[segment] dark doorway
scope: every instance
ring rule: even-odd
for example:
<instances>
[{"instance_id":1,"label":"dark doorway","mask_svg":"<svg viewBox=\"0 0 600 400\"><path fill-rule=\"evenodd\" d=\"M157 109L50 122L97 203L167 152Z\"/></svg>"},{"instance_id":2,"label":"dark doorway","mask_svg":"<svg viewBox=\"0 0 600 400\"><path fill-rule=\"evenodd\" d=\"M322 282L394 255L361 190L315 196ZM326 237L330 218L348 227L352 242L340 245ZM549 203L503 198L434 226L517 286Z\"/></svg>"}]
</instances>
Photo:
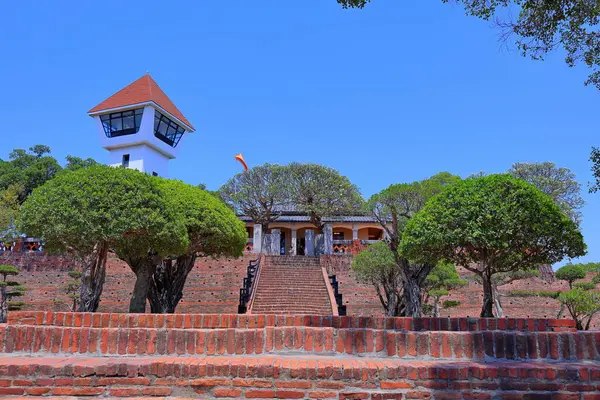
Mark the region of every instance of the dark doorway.
<instances>
[{"instance_id":1,"label":"dark doorway","mask_svg":"<svg viewBox=\"0 0 600 400\"><path fill-rule=\"evenodd\" d=\"M297 255L305 255L305 238L302 237L297 239Z\"/></svg>"},{"instance_id":2,"label":"dark doorway","mask_svg":"<svg viewBox=\"0 0 600 400\"><path fill-rule=\"evenodd\" d=\"M280 255L285 255L286 253L286 247L285 232L282 231L280 234Z\"/></svg>"}]
</instances>

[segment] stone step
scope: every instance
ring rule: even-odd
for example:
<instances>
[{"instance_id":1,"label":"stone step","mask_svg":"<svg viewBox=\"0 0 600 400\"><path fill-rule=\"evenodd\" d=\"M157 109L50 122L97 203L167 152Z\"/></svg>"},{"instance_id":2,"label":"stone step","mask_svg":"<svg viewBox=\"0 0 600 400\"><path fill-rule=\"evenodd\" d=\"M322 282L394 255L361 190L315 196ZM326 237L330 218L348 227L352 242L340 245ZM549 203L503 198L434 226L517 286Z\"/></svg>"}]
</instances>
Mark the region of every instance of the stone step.
<instances>
[{"instance_id":1,"label":"stone step","mask_svg":"<svg viewBox=\"0 0 600 400\"><path fill-rule=\"evenodd\" d=\"M206 329L223 328L260 328L268 326L301 326L347 328L361 328L394 329L408 331L478 331L487 330L543 332L548 331L575 331L575 322L569 319L463 318L409 318L361 317L357 316L329 317L305 315L276 315L202 314L147 314L56 312L34 311L10 311L8 317L8 324L79 327L115 328L119 327L142 328L202 328Z\"/></svg>"},{"instance_id":2,"label":"stone step","mask_svg":"<svg viewBox=\"0 0 600 400\"><path fill-rule=\"evenodd\" d=\"M482 363L447 361L412 361L354 357L339 358L320 356L266 356L258 357L238 356L193 358L168 356L110 357L77 357L53 356L33 357L0 355L0 396L7 399L30 395L63 396L70 398L89 396L116 398L134 396L167 396L171 399L196 397L263 398L410 399L573 399L594 400L600 396L600 367L596 364L531 362L494 362Z\"/></svg>"},{"instance_id":3,"label":"stone step","mask_svg":"<svg viewBox=\"0 0 600 400\"><path fill-rule=\"evenodd\" d=\"M291 314L308 313L320 315L332 315L333 311L327 285L318 259L310 259L302 257L265 257L265 263L261 270L257 286L254 292L249 313L274 313Z\"/></svg>"}]
</instances>

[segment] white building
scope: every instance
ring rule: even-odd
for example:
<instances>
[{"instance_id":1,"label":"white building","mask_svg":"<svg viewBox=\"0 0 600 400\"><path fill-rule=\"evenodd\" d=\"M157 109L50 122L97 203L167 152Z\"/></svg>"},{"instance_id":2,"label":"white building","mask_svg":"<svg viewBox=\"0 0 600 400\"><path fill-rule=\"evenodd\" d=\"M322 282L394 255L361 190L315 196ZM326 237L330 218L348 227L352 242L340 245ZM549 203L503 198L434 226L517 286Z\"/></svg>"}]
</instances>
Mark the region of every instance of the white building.
<instances>
[{"instance_id":1,"label":"white building","mask_svg":"<svg viewBox=\"0 0 600 400\"><path fill-rule=\"evenodd\" d=\"M102 146L110 152L109 159L109 164L113 166L123 166L158 176L168 177L168 160L176 158L178 147L184 135L195 131L195 129L150 76L147 74L108 98L90 110L88 114L96 120Z\"/></svg>"}]
</instances>

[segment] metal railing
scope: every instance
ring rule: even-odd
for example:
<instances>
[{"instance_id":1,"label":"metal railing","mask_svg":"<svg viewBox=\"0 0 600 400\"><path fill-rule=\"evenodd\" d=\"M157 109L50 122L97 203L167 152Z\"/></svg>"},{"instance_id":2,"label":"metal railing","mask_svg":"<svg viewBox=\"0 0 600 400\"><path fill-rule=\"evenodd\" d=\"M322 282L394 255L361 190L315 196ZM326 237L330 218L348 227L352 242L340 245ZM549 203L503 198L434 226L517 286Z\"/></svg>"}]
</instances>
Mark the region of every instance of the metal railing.
<instances>
[{"instance_id":1,"label":"metal railing","mask_svg":"<svg viewBox=\"0 0 600 400\"><path fill-rule=\"evenodd\" d=\"M250 260L247 269L247 276L243 278L243 286L244 287L240 288L238 310L238 314L245 314L247 311L247 305L251 298L254 287L255 279L258 274L260 267L261 257L258 258L254 260Z\"/></svg>"},{"instance_id":2,"label":"metal railing","mask_svg":"<svg viewBox=\"0 0 600 400\"><path fill-rule=\"evenodd\" d=\"M343 300L342 295L339 291L339 283L337 280L336 275L329 275L329 279L334 292L334 296L336 300L336 303L338 308L338 312L339 316L346 316L347 314L346 306L343 304Z\"/></svg>"}]
</instances>

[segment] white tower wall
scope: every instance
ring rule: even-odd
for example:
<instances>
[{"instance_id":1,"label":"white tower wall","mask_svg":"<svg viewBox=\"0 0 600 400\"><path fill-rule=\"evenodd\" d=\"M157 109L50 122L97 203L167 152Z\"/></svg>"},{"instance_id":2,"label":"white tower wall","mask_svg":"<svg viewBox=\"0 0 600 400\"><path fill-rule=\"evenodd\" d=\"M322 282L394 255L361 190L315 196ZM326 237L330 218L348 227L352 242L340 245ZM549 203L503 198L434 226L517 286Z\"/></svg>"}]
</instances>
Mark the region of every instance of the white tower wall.
<instances>
[{"instance_id":1,"label":"white tower wall","mask_svg":"<svg viewBox=\"0 0 600 400\"><path fill-rule=\"evenodd\" d=\"M180 123L174 119L169 114L156 109L151 105L145 105L139 130L138 133L114 137L107 137L105 132L99 115L93 116L96 121L102 147L109 151L109 165L114 166L118 166L123 165L123 156L129 154L129 162L128 167L139 171L164 177L168 177L168 160L176 157L178 152L178 148L183 140L184 135L180 140L177 147L174 148L161 140L154 135L154 118L155 112L160 112L168 118L172 119L176 123ZM108 114L112 112L119 112L125 110L107 110L101 114ZM140 107L131 106L129 110L135 109Z\"/></svg>"}]
</instances>

